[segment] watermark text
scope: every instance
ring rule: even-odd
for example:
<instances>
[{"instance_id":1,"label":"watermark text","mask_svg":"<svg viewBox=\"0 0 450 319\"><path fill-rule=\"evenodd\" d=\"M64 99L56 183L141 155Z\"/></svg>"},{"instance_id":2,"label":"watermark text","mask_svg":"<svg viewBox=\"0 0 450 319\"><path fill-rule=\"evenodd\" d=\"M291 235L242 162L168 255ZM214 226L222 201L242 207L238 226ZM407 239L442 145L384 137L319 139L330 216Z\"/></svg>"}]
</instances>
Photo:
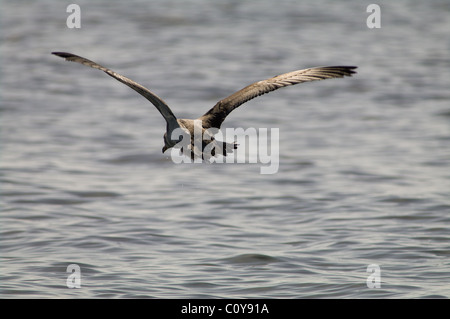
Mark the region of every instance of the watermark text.
<instances>
[{"instance_id":1,"label":"watermark text","mask_svg":"<svg viewBox=\"0 0 450 319\"><path fill-rule=\"evenodd\" d=\"M244 130L243 128L227 128L223 131L216 128L209 129L202 131L200 124L194 126L194 136L192 138L186 129L178 128L173 131L171 136L172 140L179 140L181 136L183 138L176 144L171 151L171 158L174 163L201 163L204 161L211 163L258 163L263 164L260 168L260 174L273 174L278 172L279 164L279 128L248 128ZM186 156L180 156L180 152ZM187 156L193 153L194 156ZM224 152L228 155L223 156ZM230 140L234 142L226 142Z\"/></svg>"}]
</instances>

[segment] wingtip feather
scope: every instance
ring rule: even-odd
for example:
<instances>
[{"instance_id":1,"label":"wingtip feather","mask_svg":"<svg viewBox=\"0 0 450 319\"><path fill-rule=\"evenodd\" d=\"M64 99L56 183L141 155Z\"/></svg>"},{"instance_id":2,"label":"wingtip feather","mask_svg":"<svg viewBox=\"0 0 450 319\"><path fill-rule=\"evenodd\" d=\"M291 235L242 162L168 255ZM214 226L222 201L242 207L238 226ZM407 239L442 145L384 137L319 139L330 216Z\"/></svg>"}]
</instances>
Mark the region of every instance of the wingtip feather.
<instances>
[{"instance_id":1,"label":"wingtip feather","mask_svg":"<svg viewBox=\"0 0 450 319\"><path fill-rule=\"evenodd\" d=\"M76 55L66 52L51 52L51 54L58 56L62 58L66 59L74 57L76 57Z\"/></svg>"}]
</instances>

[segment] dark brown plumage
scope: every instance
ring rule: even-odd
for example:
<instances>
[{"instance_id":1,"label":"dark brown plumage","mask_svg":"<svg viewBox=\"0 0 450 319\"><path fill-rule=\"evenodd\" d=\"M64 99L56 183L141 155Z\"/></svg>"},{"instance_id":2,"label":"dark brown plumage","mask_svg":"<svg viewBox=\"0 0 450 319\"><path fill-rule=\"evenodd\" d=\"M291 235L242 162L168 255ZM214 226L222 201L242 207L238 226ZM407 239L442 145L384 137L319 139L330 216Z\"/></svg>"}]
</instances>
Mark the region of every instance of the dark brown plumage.
<instances>
[{"instance_id":1,"label":"dark brown plumage","mask_svg":"<svg viewBox=\"0 0 450 319\"><path fill-rule=\"evenodd\" d=\"M220 154L226 155L238 146L235 144L216 141L214 138L203 140L202 149L194 152L194 129L196 125L202 125L198 129L204 134L206 130L213 128L219 129L225 118L235 109L246 102L256 97L284 87L301 83L334 78L341 78L345 76L350 76L355 73L356 66L335 66L317 67L299 70L283 74L261 81L256 82L234 93L226 98L221 100L207 112L196 120L188 119L177 119L169 107L163 100L146 88L130 79L115 72L92 61L70 53L62 52L53 52L51 53L70 61L77 62L90 67L103 71L112 77L128 86L139 93L154 105L165 119L167 123L167 130L164 136L164 143L163 152L180 142L179 138L172 139L172 134L178 127L189 133L191 137L191 157L203 156L202 151L211 142L215 143L215 155ZM182 150L186 153L189 150Z\"/></svg>"}]
</instances>

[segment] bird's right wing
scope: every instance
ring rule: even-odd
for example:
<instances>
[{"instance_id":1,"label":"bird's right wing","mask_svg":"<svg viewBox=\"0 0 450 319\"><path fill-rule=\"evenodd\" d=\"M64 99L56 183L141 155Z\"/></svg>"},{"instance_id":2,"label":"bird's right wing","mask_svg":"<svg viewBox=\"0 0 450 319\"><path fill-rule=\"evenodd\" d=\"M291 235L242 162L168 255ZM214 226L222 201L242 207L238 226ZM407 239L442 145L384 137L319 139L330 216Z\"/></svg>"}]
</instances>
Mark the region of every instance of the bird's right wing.
<instances>
[{"instance_id":1,"label":"bird's right wing","mask_svg":"<svg viewBox=\"0 0 450 319\"><path fill-rule=\"evenodd\" d=\"M128 86L140 94L148 100L155 106L165 119L167 123L172 129L179 126L177 120L175 116L167 104L163 100L146 88L130 79L115 72L92 61L77 55L65 52L52 52L52 54L56 55L68 61L78 62L79 63L103 71L107 74L119 81Z\"/></svg>"},{"instance_id":2,"label":"bird's right wing","mask_svg":"<svg viewBox=\"0 0 450 319\"><path fill-rule=\"evenodd\" d=\"M203 122L205 128L213 127L220 128L221 124L228 114L241 105L250 100L258 96L265 94L283 87L289 86L305 82L335 78L341 78L345 76L350 76L355 73L356 66L328 66L324 67L318 67L299 70L283 74L261 81L251 84L220 101L212 108L200 118Z\"/></svg>"}]
</instances>

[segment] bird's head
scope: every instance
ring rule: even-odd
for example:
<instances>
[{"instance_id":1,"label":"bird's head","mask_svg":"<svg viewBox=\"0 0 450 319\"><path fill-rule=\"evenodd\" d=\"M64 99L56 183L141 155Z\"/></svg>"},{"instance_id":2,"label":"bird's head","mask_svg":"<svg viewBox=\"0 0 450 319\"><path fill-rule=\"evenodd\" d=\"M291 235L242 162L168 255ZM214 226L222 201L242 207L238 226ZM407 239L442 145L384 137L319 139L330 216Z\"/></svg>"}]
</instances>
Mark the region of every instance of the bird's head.
<instances>
[{"instance_id":1,"label":"bird's head","mask_svg":"<svg viewBox=\"0 0 450 319\"><path fill-rule=\"evenodd\" d=\"M162 149L162 153L165 153L167 150L168 149L172 147L174 145L171 145L172 143L171 144L167 137L167 133L165 133L163 137L164 141L164 145Z\"/></svg>"},{"instance_id":2,"label":"bird's head","mask_svg":"<svg viewBox=\"0 0 450 319\"><path fill-rule=\"evenodd\" d=\"M180 145L179 143L184 140L188 143L190 142L190 134L188 130L186 128L182 128L178 127L173 130L169 130L165 133L163 137L164 141L164 147L162 148L162 152L164 153L169 149L173 147L177 148L181 148L185 145ZM174 136L179 136L175 139L172 139ZM172 136L172 138L169 138L169 133L167 132L170 132L170 136Z\"/></svg>"}]
</instances>

